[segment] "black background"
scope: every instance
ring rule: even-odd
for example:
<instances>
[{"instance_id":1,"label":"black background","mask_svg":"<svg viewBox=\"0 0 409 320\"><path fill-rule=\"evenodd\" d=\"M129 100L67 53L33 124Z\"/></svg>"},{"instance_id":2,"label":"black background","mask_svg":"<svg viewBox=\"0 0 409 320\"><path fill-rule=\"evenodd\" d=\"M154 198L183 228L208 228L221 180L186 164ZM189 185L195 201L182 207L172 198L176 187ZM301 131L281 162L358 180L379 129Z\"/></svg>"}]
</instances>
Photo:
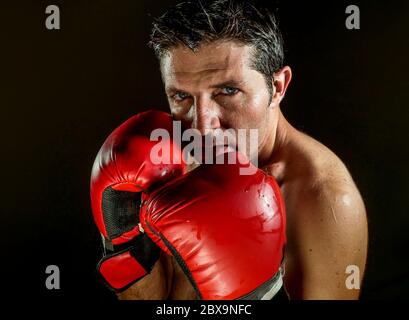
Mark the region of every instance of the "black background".
<instances>
[{"instance_id":1,"label":"black background","mask_svg":"<svg viewBox=\"0 0 409 320\"><path fill-rule=\"evenodd\" d=\"M89 201L89 176L94 157L105 138L115 127L135 113L154 107L166 110L167 106L156 61L147 44L152 19L176 1L61 1L7 1L0 4L1 68L1 178L0 228L3 240L1 265L2 289L11 296L24 297L95 299L111 300L115 297L97 281L94 268L101 254L100 239L92 218ZM317 2L278 1L278 15L286 46L286 64L292 67L294 77L282 106L283 112L293 125L316 138L336 152L347 165L363 195L368 211L370 243L368 263L361 299L392 299L409 297L409 280L408 235L409 215L407 208L409 171L407 142L409 86L409 1L397 1L337 1ZM44 25L46 5L57 4L61 12L61 30L47 30ZM347 30L345 26L345 8L350 4L358 5L361 12L361 30ZM61 289L49 291L45 288L46 267L52 264L59 266L61 274Z\"/></svg>"}]
</instances>

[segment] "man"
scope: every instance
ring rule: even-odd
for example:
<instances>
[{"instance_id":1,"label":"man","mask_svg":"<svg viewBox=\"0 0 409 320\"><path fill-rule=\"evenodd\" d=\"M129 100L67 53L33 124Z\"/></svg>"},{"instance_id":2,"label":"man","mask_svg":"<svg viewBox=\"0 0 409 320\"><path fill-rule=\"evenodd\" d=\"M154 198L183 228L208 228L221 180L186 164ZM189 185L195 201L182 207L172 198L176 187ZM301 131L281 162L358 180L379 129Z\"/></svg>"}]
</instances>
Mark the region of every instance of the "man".
<instances>
[{"instance_id":1,"label":"man","mask_svg":"<svg viewBox=\"0 0 409 320\"><path fill-rule=\"evenodd\" d=\"M188 126L199 130L203 135L210 134L217 129L258 129L258 143L257 154L252 154L248 149L247 156L251 159L258 158L258 166L278 181L285 201L287 218L287 242L285 254L285 269L284 284L289 299L358 299L359 289L346 287L347 266L357 266L361 282L364 271L367 251L367 225L365 208L359 192L345 165L332 151L317 141L294 128L283 115L280 106L291 80L292 74L290 67L283 65L283 50L282 39L274 16L266 10L240 1L218 0L204 2L196 1L179 4L155 21L150 43L159 59L164 85L173 117ZM118 295L123 299L195 299L195 293L187 278L173 258L163 254L151 273Z\"/></svg>"}]
</instances>

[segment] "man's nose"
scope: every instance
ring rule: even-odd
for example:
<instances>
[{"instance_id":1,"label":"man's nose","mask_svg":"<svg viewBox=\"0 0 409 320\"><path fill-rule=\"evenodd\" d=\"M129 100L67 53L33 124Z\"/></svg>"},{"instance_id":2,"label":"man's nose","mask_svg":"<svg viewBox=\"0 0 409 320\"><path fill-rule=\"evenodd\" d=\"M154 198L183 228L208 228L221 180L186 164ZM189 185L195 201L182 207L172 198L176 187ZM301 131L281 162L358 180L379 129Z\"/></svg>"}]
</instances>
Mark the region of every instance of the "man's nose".
<instances>
[{"instance_id":1,"label":"man's nose","mask_svg":"<svg viewBox=\"0 0 409 320\"><path fill-rule=\"evenodd\" d=\"M220 128L219 112L217 107L211 101L204 99L197 99L195 102L192 123L192 128L196 129L202 134L200 135L205 135L211 133L215 129Z\"/></svg>"}]
</instances>

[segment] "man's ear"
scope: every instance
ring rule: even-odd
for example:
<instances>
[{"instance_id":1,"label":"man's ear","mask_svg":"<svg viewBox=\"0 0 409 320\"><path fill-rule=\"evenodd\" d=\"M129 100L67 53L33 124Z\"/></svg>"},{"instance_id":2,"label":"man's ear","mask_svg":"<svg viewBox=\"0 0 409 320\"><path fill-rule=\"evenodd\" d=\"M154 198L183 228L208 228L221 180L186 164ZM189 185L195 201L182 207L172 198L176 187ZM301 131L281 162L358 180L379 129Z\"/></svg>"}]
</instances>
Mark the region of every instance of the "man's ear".
<instances>
[{"instance_id":1,"label":"man's ear","mask_svg":"<svg viewBox=\"0 0 409 320\"><path fill-rule=\"evenodd\" d=\"M273 85L273 90L272 102L272 106L278 106L284 97L289 84L292 78L292 72L290 67L289 66L285 66L274 74Z\"/></svg>"}]
</instances>

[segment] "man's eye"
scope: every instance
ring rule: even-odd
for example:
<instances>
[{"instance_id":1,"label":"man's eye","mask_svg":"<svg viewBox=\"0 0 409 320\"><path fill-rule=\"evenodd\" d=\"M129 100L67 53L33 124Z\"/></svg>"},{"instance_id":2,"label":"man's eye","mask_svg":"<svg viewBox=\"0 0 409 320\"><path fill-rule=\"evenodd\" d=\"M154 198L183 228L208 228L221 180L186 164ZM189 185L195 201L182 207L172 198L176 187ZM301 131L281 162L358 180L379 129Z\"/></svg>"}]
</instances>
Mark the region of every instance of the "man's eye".
<instances>
[{"instance_id":1,"label":"man's eye","mask_svg":"<svg viewBox=\"0 0 409 320\"><path fill-rule=\"evenodd\" d=\"M230 87L226 87L222 89L222 94L228 95L232 95L236 94L239 90L236 88Z\"/></svg>"},{"instance_id":2,"label":"man's eye","mask_svg":"<svg viewBox=\"0 0 409 320\"><path fill-rule=\"evenodd\" d=\"M185 99L189 97L189 94L182 92L178 93L177 93L172 96L174 100L179 102L184 100Z\"/></svg>"}]
</instances>

